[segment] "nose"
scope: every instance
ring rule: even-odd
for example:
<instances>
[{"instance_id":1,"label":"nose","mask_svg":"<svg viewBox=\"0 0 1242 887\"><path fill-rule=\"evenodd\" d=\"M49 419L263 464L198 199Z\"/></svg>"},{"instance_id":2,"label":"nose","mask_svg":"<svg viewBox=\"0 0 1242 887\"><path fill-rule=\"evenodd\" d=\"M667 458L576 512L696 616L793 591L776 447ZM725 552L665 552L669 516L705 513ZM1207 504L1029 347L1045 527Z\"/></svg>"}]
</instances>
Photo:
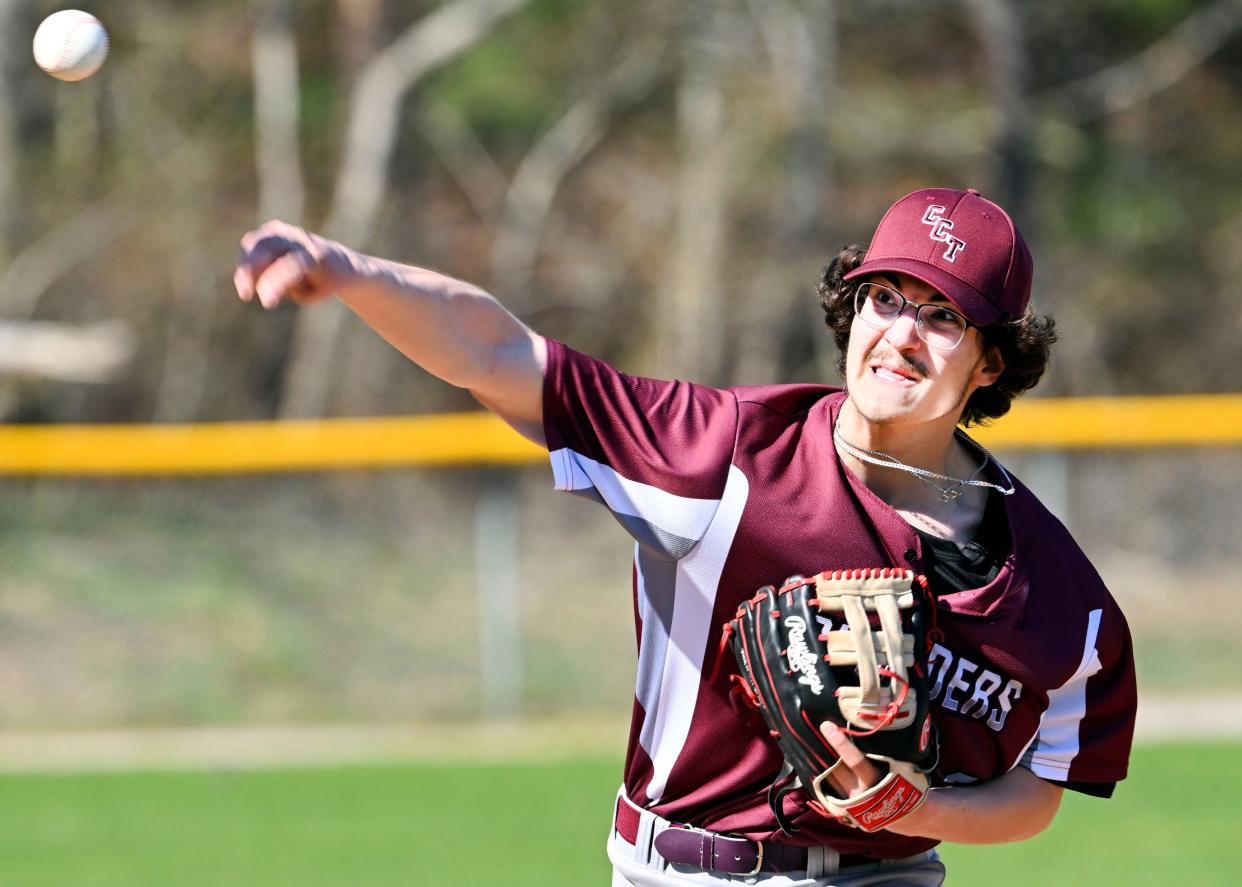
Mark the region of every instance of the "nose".
<instances>
[{"instance_id":1,"label":"nose","mask_svg":"<svg viewBox=\"0 0 1242 887\"><path fill-rule=\"evenodd\" d=\"M885 332L884 337L894 348L905 351L917 349L920 345L921 340L918 334L917 325L917 316L918 306L914 304L907 304L902 312Z\"/></svg>"}]
</instances>

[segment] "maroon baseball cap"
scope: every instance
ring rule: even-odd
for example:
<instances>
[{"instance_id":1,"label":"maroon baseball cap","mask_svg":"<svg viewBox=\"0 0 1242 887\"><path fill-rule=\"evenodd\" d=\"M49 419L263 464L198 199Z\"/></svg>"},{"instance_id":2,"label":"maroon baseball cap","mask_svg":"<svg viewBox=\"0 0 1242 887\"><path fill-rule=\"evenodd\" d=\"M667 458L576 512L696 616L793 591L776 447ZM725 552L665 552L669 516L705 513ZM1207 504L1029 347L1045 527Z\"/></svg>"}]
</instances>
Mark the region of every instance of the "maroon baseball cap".
<instances>
[{"instance_id":1,"label":"maroon baseball cap","mask_svg":"<svg viewBox=\"0 0 1242 887\"><path fill-rule=\"evenodd\" d=\"M914 277L946 295L970 321L981 327L1023 314L1029 301L1034 263L1027 245L1009 215L998 205L980 196L978 191L933 188L916 191L895 202L880 221L862 264L844 276L846 281L881 272L900 272Z\"/></svg>"}]
</instances>

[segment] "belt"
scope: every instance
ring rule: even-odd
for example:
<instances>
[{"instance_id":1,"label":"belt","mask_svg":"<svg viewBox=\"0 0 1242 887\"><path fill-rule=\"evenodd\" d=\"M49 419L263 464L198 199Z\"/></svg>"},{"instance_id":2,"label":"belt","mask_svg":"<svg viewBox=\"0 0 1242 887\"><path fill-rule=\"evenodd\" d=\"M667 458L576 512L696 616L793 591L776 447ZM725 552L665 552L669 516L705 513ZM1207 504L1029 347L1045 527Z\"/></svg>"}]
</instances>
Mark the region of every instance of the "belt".
<instances>
[{"instance_id":1,"label":"belt","mask_svg":"<svg viewBox=\"0 0 1242 887\"><path fill-rule=\"evenodd\" d=\"M808 867L808 848L785 844L750 840L742 837L719 834L687 826L674 826L661 832L654 840L655 850L670 863L696 866L703 869L729 874L749 875L765 872L805 871ZM615 825L618 834L632 846L637 843L641 813L619 798L617 803ZM839 868L877 864L880 860L859 854L839 854Z\"/></svg>"}]
</instances>

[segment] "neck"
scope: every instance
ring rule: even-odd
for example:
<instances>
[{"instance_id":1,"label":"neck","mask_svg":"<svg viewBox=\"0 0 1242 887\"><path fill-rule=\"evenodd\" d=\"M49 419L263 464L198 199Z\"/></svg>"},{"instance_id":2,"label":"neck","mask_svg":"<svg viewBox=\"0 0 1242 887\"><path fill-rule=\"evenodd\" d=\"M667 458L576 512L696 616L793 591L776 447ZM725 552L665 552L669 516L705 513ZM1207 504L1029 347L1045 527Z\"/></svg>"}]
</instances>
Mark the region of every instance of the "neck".
<instances>
[{"instance_id":1,"label":"neck","mask_svg":"<svg viewBox=\"0 0 1242 887\"><path fill-rule=\"evenodd\" d=\"M1011 484L1007 489L992 482L976 479L991 457L984 453L977 453L957 442L954 433L956 423L935 422L914 426L892 428L869 420L847 399L840 412L834 433L836 449L844 465L880 498L896 510L907 522L941 537L964 543L972 539L986 508L988 487L1008 495L1014 491ZM932 472L941 476L931 479L924 472Z\"/></svg>"},{"instance_id":2,"label":"neck","mask_svg":"<svg viewBox=\"0 0 1242 887\"><path fill-rule=\"evenodd\" d=\"M904 424L877 422L866 418L848 397L841 408L837 426L842 437L851 444L862 449L882 452L906 464L953 477L967 476L978 464L955 439L956 417L949 415L927 422ZM843 453L851 469L866 483L878 492L877 487L915 488L923 485L909 474L867 463Z\"/></svg>"}]
</instances>

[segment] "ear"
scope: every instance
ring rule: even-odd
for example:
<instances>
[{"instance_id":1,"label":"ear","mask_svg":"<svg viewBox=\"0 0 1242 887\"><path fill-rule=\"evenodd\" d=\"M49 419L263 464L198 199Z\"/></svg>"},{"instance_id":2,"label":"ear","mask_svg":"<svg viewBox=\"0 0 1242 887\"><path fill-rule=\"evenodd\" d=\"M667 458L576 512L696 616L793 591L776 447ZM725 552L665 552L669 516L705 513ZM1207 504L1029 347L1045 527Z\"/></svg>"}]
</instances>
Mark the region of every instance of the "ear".
<instances>
[{"instance_id":1,"label":"ear","mask_svg":"<svg viewBox=\"0 0 1242 887\"><path fill-rule=\"evenodd\" d=\"M1005 364L999 347L992 345L986 347L974 372L973 380L980 387L985 387L994 384L1005 369Z\"/></svg>"}]
</instances>

